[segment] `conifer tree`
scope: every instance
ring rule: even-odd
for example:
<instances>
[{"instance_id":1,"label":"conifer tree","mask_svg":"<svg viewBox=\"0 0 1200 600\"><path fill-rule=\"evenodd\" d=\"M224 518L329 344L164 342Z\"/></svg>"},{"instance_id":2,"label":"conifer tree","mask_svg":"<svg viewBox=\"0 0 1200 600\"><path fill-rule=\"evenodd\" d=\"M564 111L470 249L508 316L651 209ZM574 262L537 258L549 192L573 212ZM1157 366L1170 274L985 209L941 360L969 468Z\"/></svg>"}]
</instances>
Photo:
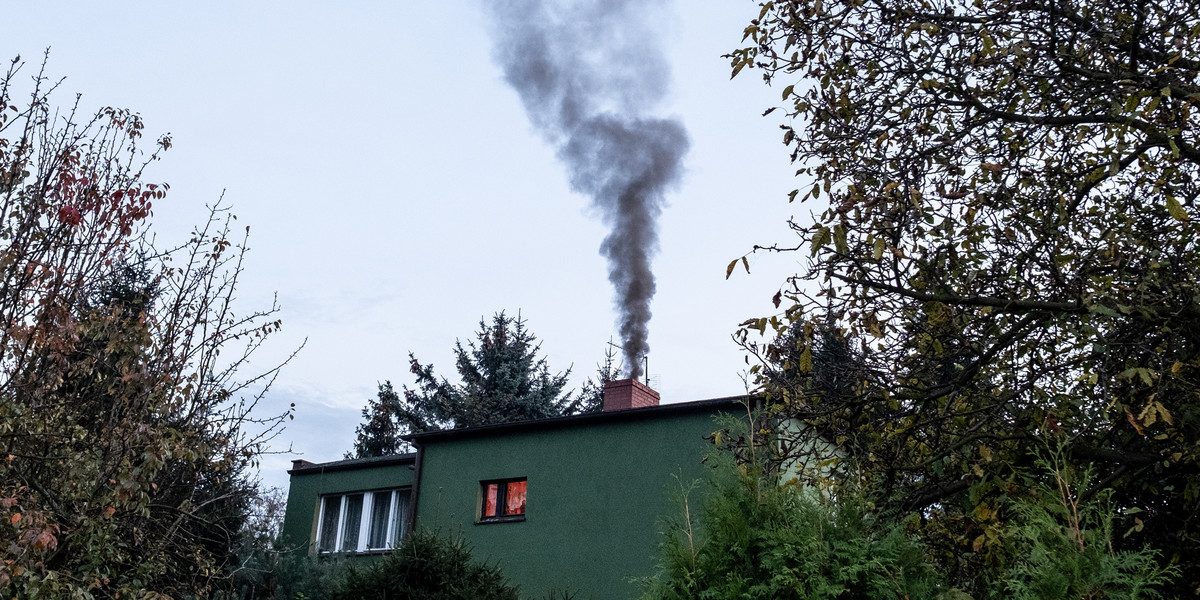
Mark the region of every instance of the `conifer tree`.
<instances>
[{"instance_id":1,"label":"conifer tree","mask_svg":"<svg viewBox=\"0 0 1200 600\"><path fill-rule=\"evenodd\" d=\"M605 357L603 363L598 364L595 377L584 382L579 394L580 407L578 412L583 413L599 412L603 409L604 388L607 383L621 377L622 365L616 356L614 345L610 342L605 353Z\"/></svg>"},{"instance_id":2,"label":"conifer tree","mask_svg":"<svg viewBox=\"0 0 1200 600\"><path fill-rule=\"evenodd\" d=\"M402 433L395 418L401 407L401 402L390 381L379 384L377 398L368 401L368 405L362 409L363 423L356 428L356 438L354 451L346 453L346 459L382 456L400 453L407 449L407 444L398 436Z\"/></svg>"},{"instance_id":3,"label":"conifer tree","mask_svg":"<svg viewBox=\"0 0 1200 600\"><path fill-rule=\"evenodd\" d=\"M519 314L514 318L500 312L493 316L491 325L482 320L475 339L465 347L456 341L456 368L462 383L453 384L443 377L436 376L431 365L423 364L410 352L410 368L416 379L415 389L404 387L404 399L397 413L398 424L405 430L415 432L452 427L459 428L568 415L580 412L583 401L570 392L564 392L571 369L552 374L543 356L539 356L540 345Z\"/></svg>"}]
</instances>

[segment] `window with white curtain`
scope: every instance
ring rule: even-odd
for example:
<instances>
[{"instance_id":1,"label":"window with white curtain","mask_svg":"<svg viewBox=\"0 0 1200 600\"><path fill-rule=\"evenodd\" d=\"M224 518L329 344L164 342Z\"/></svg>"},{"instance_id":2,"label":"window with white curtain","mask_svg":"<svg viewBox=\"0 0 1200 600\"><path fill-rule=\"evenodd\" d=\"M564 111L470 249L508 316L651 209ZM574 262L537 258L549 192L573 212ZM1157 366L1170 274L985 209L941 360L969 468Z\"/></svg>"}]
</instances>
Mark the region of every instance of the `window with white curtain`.
<instances>
[{"instance_id":1,"label":"window with white curtain","mask_svg":"<svg viewBox=\"0 0 1200 600\"><path fill-rule=\"evenodd\" d=\"M318 532L317 547L319 553L344 552L364 552L388 550L398 545L406 533L406 524L410 501L410 490L406 488L321 496L318 520Z\"/></svg>"},{"instance_id":2,"label":"window with white curtain","mask_svg":"<svg viewBox=\"0 0 1200 600\"><path fill-rule=\"evenodd\" d=\"M480 481L482 501L478 523L521 521L525 519L527 488L527 480L523 478L514 479L485 481Z\"/></svg>"}]
</instances>

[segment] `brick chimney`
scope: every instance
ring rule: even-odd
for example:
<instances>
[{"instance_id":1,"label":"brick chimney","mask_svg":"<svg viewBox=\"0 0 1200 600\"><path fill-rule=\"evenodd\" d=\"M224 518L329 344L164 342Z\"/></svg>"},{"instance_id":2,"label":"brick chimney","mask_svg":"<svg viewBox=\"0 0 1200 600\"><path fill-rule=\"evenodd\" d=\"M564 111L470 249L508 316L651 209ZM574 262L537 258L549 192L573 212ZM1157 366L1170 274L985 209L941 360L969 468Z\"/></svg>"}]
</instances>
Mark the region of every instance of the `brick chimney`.
<instances>
[{"instance_id":1,"label":"brick chimney","mask_svg":"<svg viewBox=\"0 0 1200 600\"><path fill-rule=\"evenodd\" d=\"M659 393L642 383L634 379L625 379L606 382L603 392L604 397L602 409L606 412L659 405L660 397Z\"/></svg>"}]
</instances>

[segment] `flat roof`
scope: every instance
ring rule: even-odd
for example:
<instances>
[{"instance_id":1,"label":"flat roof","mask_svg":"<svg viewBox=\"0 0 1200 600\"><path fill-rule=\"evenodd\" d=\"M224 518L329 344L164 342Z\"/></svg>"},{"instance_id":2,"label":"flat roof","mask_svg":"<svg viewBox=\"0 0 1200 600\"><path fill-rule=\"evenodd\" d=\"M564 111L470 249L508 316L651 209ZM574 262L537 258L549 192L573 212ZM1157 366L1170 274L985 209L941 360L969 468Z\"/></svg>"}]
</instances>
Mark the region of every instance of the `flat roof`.
<instances>
[{"instance_id":1,"label":"flat roof","mask_svg":"<svg viewBox=\"0 0 1200 600\"><path fill-rule=\"evenodd\" d=\"M419 444L555 428L664 417L673 415L707 411L744 404L751 396L739 395L712 399L652 406L613 411L605 411L539 419L492 424L467 428L440 430L403 435L402 439ZM286 471L290 475L305 475L368 468L398 464L415 463L416 452L396 455L343 460L312 464Z\"/></svg>"},{"instance_id":2,"label":"flat roof","mask_svg":"<svg viewBox=\"0 0 1200 600\"><path fill-rule=\"evenodd\" d=\"M743 404L751 396L741 395L705 400L667 404L613 411L604 411L549 418L492 424L467 428L440 430L403 435L402 439L420 444L545 429L662 417L693 412L700 412Z\"/></svg>"},{"instance_id":3,"label":"flat roof","mask_svg":"<svg viewBox=\"0 0 1200 600\"><path fill-rule=\"evenodd\" d=\"M396 464L415 463L416 453L402 454L343 460L308 465L297 469L291 469L286 472L290 475L305 475L383 466Z\"/></svg>"}]
</instances>

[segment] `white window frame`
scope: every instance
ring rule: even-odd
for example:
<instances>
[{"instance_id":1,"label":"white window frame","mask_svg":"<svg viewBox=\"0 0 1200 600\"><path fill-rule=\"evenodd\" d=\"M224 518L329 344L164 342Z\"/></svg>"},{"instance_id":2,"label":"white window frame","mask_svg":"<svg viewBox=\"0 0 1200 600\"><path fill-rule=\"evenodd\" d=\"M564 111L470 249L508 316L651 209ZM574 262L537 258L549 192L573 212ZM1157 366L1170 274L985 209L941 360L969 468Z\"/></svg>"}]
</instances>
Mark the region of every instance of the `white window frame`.
<instances>
[{"instance_id":1,"label":"white window frame","mask_svg":"<svg viewBox=\"0 0 1200 600\"><path fill-rule=\"evenodd\" d=\"M411 487L379 490L347 492L321 496L318 508L318 517L315 548L319 554L354 552L360 553L389 551L398 545L403 537L409 532L402 527L396 527L398 520L404 519L408 516L399 514L399 499L402 494L411 494ZM385 547L368 548L372 511L375 495L380 492L390 492ZM347 520L347 509L350 496L363 495L356 548L344 548L344 537ZM327 503L335 501L339 502L338 511L338 522L334 532L333 550L320 550L322 541L320 537L324 530ZM411 507L411 497L407 506Z\"/></svg>"}]
</instances>

